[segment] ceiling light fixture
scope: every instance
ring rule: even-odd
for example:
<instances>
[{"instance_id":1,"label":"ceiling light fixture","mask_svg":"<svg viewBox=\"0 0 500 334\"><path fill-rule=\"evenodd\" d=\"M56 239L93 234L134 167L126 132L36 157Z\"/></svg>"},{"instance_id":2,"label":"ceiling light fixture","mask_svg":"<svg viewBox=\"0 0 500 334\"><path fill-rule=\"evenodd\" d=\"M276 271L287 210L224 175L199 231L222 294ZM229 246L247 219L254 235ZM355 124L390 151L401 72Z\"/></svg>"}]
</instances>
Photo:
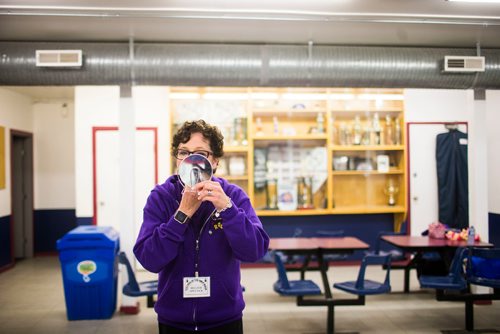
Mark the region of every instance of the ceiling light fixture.
<instances>
[{"instance_id":1,"label":"ceiling light fixture","mask_svg":"<svg viewBox=\"0 0 500 334\"><path fill-rule=\"evenodd\" d=\"M90 17L106 18L110 17L123 19L138 18L183 19L222 20L238 20L291 21L328 22L330 23L341 22L387 23L426 24L440 24L445 25L454 24L458 25L493 26L500 26L500 16L470 15L451 15L416 13L402 13L382 12L376 13L291 10L241 9L229 8L225 9L217 8L160 7L107 7L85 6L47 6L25 5L0 5L0 17L5 16ZM473 2L485 1L491 2L495 0L477 0Z\"/></svg>"},{"instance_id":2,"label":"ceiling light fixture","mask_svg":"<svg viewBox=\"0 0 500 334\"><path fill-rule=\"evenodd\" d=\"M500 0L447 0L445 1L454 2L461 2L478 3L500 3Z\"/></svg>"}]
</instances>

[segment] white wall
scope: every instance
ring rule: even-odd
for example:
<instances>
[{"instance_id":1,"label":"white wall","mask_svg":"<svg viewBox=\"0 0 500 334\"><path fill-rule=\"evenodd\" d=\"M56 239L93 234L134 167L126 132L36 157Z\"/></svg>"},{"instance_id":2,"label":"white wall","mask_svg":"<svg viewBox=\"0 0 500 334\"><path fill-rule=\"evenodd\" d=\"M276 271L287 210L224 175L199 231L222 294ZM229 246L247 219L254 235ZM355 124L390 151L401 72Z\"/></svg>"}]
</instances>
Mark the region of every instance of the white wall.
<instances>
[{"instance_id":1,"label":"white wall","mask_svg":"<svg viewBox=\"0 0 500 334\"><path fill-rule=\"evenodd\" d=\"M468 122L468 152L469 184L469 214L470 224L474 224L482 237L486 239L488 232L488 209L486 204L488 197L488 178L485 167L488 162L487 154L486 119L485 107L491 101L475 101L473 90L442 90L420 89L405 89L405 122ZM417 226L417 230L424 230L427 226Z\"/></svg>"},{"instance_id":2,"label":"white wall","mask_svg":"<svg viewBox=\"0 0 500 334\"><path fill-rule=\"evenodd\" d=\"M462 90L443 90L421 89L405 89L404 93L405 103L405 122L442 122L469 121L469 112L467 109L469 95L468 91Z\"/></svg>"},{"instance_id":3,"label":"white wall","mask_svg":"<svg viewBox=\"0 0 500 334\"><path fill-rule=\"evenodd\" d=\"M10 129L33 133L33 125L31 105L31 99L25 96L3 88L0 88L0 125L5 127L5 156L6 169L5 167L6 177L6 188L0 190L0 217L6 216L11 214L11 187L10 164Z\"/></svg>"},{"instance_id":4,"label":"white wall","mask_svg":"<svg viewBox=\"0 0 500 334\"><path fill-rule=\"evenodd\" d=\"M75 144L76 210L77 217L93 217L92 161L92 127L101 126L119 126L120 90L118 86L109 87L101 86L78 86L75 91L75 127L76 131ZM136 127L158 127L158 182L161 183L170 175L169 160L170 130L170 122L168 98L168 91L166 87L133 87L133 96Z\"/></svg>"},{"instance_id":5,"label":"white wall","mask_svg":"<svg viewBox=\"0 0 500 334\"><path fill-rule=\"evenodd\" d=\"M492 213L500 214L500 156L499 152L500 146L500 90L494 91L486 91L486 120L487 140L488 144L487 151L488 158L487 162L488 174L488 211Z\"/></svg>"},{"instance_id":6,"label":"white wall","mask_svg":"<svg viewBox=\"0 0 500 334\"><path fill-rule=\"evenodd\" d=\"M34 159L35 177L34 184L35 190L34 203L35 209L75 209L75 152L74 139L75 135L73 102L57 101L35 103L32 108L33 112L34 140Z\"/></svg>"},{"instance_id":7,"label":"white wall","mask_svg":"<svg viewBox=\"0 0 500 334\"><path fill-rule=\"evenodd\" d=\"M158 86L153 87L150 86L146 87L133 87L133 94L136 122L136 127L158 127L158 182L162 183L167 177L171 175L170 156L170 145L171 141L170 120L171 120L169 108L168 91L166 87Z\"/></svg>"},{"instance_id":8,"label":"white wall","mask_svg":"<svg viewBox=\"0 0 500 334\"><path fill-rule=\"evenodd\" d=\"M93 217L93 188L92 157L92 127L97 126L118 126L119 99L120 97L119 87L115 86L77 86L75 89L75 147L76 213L77 217Z\"/></svg>"}]
</instances>

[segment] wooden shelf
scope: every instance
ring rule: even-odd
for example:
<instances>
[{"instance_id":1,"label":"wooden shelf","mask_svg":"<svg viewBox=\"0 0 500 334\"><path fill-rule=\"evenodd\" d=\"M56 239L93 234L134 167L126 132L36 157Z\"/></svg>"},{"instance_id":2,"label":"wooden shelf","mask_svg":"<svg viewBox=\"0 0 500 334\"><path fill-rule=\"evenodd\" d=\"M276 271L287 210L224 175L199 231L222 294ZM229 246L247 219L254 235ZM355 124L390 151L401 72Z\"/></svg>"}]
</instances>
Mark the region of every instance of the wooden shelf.
<instances>
[{"instance_id":1,"label":"wooden shelf","mask_svg":"<svg viewBox=\"0 0 500 334\"><path fill-rule=\"evenodd\" d=\"M368 214L391 213L405 213L405 206L388 206L390 205L382 206L365 206L359 205L361 206L352 206L336 207L330 212L333 214Z\"/></svg>"},{"instance_id":2,"label":"wooden shelf","mask_svg":"<svg viewBox=\"0 0 500 334\"><path fill-rule=\"evenodd\" d=\"M305 216L309 215L352 214L371 214L394 213L404 213L405 211L404 206L390 206L349 206L341 207L330 209L320 209L298 210L290 210L284 211L278 210L256 210L257 216Z\"/></svg>"},{"instance_id":3,"label":"wooden shelf","mask_svg":"<svg viewBox=\"0 0 500 334\"><path fill-rule=\"evenodd\" d=\"M299 140L303 141L322 140L326 140L328 135L324 134L306 134L304 135L265 135L259 136L255 135L253 138L254 141L280 141Z\"/></svg>"},{"instance_id":4,"label":"wooden shelf","mask_svg":"<svg viewBox=\"0 0 500 334\"><path fill-rule=\"evenodd\" d=\"M274 116L283 117L316 117L318 113L326 113L326 109L291 109L293 108L287 109L275 109L267 108L265 109L253 109L253 115L257 117L270 117Z\"/></svg>"},{"instance_id":5,"label":"wooden shelf","mask_svg":"<svg viewBox=\"0 0 500 334\"><path fill-rule=\"evenodd\" d=\"M247 181L249 177L247 176L249 175L236 176L227 175L223 176L219 176L223 178L224 178L229 181Z\"/></svg>"},{"instance_id":6,"label":"wooden shelf","mask_svg":"<svg viewBox=\"0 0 500 334\"><path fill-rule=\"evenodd\" d=\"M249 147L247 146L225 146L224 149L224 153L247 153L249 149Z\"/></svg>"},{"instance_id":7,"label":"wooden shelf","mask_svg":"<svg viewBox=\"0 0 500 334\"><path fill-rule=\"evenodd\" d=\"M378 112L380 116L384 116L388 114L392 115L396 115L402 113L403 111L398 107L394 107L396 108L387 108L379 109L373 108L361 109L352 109L348 110L340 109L333 109L329 110L336 116L340 116L341 117L343 116L351 118L357 115L360 115L368 113L373 114Z\"/></svg>"},{"instance_id":8,"label":"wooden shelf","mask_svg":"<svg viewBox=\"0 0 500 334\"><path fill-rule=\"evenodd\" d=\"M397 169L393 169L395 170L390 170L387 172L380 172L376 170L370 171L361 171L353 170L337 171L335 170L331 171L332 175L337 176L347 175L348 176L357 175L361 176L370 175L394 175L403 174L404 172L403 170Z\"/></svg>"},{"instance_id":9,"label":"wooden shelf","mask_svg":"<svg viewBox=\"0 0 500 334\"><path fill-rule=\"evenodd\" d=\"M257 215L260 216L296 216L317 215L327 215L332 213L332 211L331 210L323 209L308 209L306 210L256 210Z\"/></svg>"},{"instance_id":10,"label":"wooden shelf","mask_svg":"<svg viewBox=\"0 0 500 334\"><path fill-rule=\"evenodd\" d=\"M330 147L332 151L401 151L405 149L404 145L334 145Z\"/></svg>"}]
</instances>

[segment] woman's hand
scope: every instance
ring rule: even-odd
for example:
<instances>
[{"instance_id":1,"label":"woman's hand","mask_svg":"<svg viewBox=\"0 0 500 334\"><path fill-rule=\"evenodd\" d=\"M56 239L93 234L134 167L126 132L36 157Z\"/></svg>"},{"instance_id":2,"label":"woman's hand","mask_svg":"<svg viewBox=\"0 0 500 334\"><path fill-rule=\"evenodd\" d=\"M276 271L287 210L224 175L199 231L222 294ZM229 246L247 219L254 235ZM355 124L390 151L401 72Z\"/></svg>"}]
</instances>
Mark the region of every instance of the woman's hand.
<instances>
[{"instance_id":1,"label":"woman's hand","mask_svg":"<svg viewBox=\"0 0 500 334\"><path fill-rule=\"evenodd\" d=\"M217 211L221 211L228 206L229 197L227 196L219 183L214 181L202 181L194 186L198 196L197 199L200 201L208 201L212 202Z\"/></svg>"},{"instance_id":2,"label":"woman's hand","mask_svg":"<svg viewBox=\"0 0 500 334\"><path fill-rule=\"evenodd\" d=\"M191 218L198 209L200 206L202 201L198 199L198 195L196 190L195 188L191 188L187 185L184 189L179 207L179 210L186 214L187 215Z\"/></svg>"}]
</instances>

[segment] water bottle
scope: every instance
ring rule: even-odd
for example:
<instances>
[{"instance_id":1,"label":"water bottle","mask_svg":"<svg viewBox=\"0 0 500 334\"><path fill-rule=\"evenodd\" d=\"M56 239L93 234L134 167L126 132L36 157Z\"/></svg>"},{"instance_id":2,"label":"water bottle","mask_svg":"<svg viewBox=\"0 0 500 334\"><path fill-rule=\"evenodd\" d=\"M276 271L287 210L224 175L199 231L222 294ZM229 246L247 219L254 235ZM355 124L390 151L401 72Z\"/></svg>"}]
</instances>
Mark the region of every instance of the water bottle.
<instances>
[{"instance_id":1,"label":"water bottle","mask_svg":"<svg viewBox=\"0 0 500 334\"><path fill-rule=\"evenodd\" d=\"M472 245L474 244L475 236L475 230L474 226L470 226L468 230L468 234L467 243L468 245Z\"/></svg>"}]
</instances>

